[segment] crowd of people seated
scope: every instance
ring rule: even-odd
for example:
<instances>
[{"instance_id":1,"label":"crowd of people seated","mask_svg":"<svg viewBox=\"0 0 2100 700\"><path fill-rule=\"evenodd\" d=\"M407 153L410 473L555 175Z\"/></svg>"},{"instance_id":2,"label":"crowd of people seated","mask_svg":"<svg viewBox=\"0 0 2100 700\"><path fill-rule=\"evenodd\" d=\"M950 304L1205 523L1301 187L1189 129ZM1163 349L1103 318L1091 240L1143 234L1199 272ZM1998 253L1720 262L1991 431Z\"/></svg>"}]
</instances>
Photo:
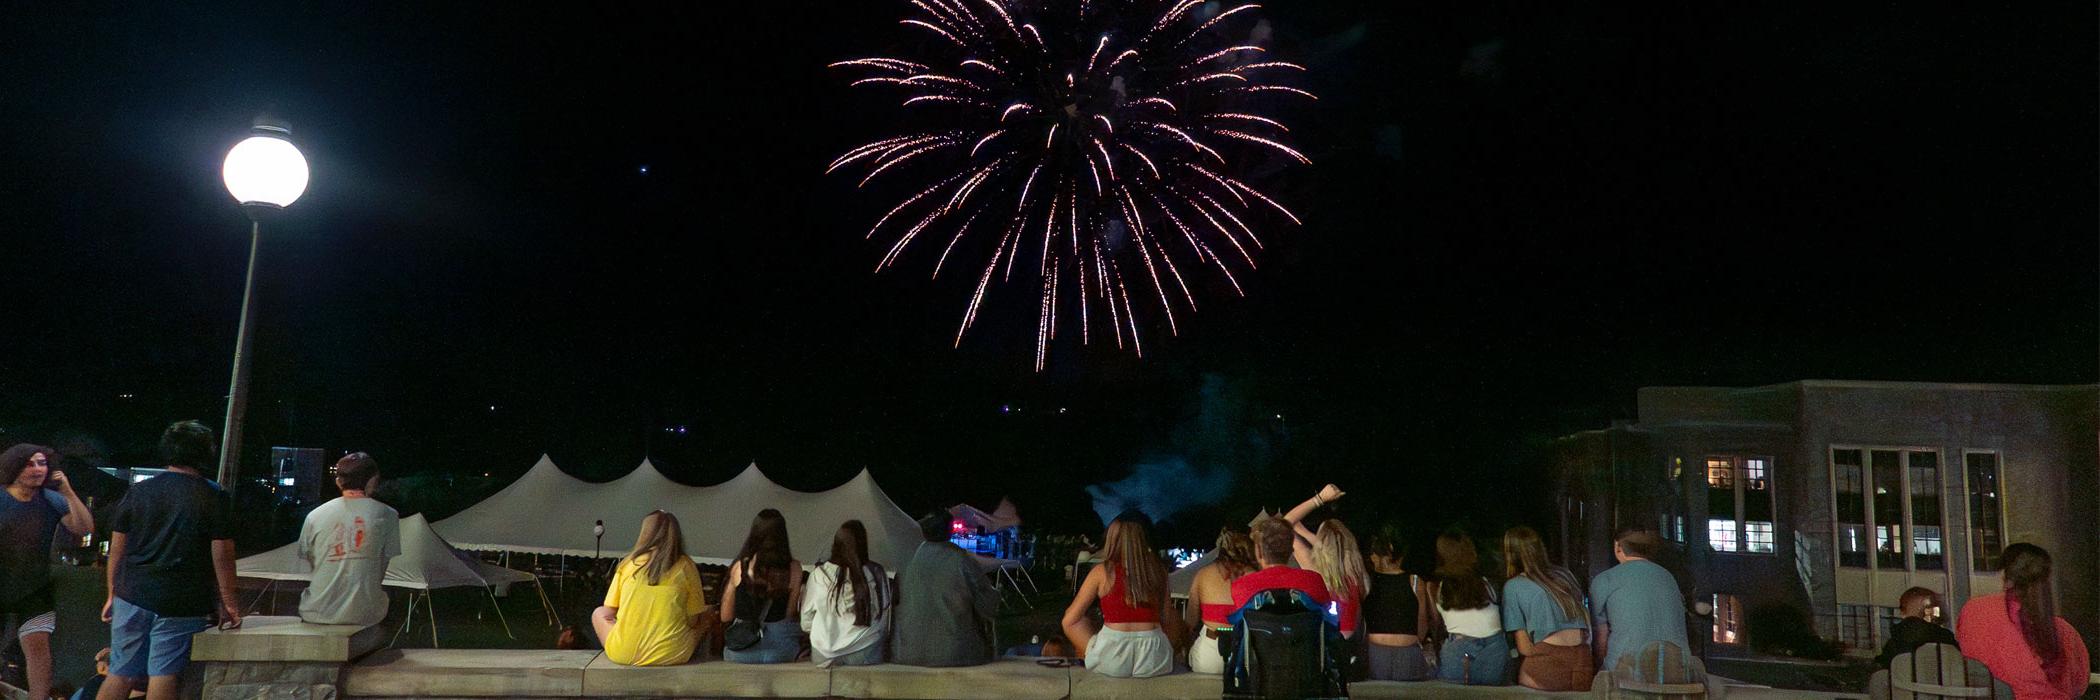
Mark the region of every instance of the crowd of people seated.
<instances>
[{"instance_id":1,"label":"crowd of people seated","mask_svg":"<svg viewBox=\"0 0 2100 700\"><path fill-rule=\"evenodd\" d=\"M1624 658L1658 641L1689 650L1685 596L1674 574L1654 561L1666 545L1652 530L1620 532L1613 544L1614 565L1585 584L1550 560L1539 532L1520 525L1500 535L1500 571L1482 571L1481 549L1467 533L1453 530L1436 537L1433 563L1426 572L1410 570L1403 537L1390 525L1361 542L1339 517L1312 517L1347 494L1331 483L1280 517L1263 517L1245 531L1221 530L1212 562L1194 574L1183 614L1175 614L1162 552L1153 546L1150 520L1136 511L1112 519L1060 622L1064 637L1044 645L1105 676L1144 678L1186 669L1207 674L1227 673L1235 627L1251 604L1282 594L1320 607L1341 647L1337 662L1348 679L1520 685L1546 691L1582 690ZM709 604L677 518L661 509L642 516L640 537L619 563L590 625L610 662L640 666L688 664L717 634L727 662L757 664L968 666L991 662L999 595L975 556L950 543L948 515L934 512L918 522L924 540L895 575L870 557L867 527L853 519L838 525L827 558L806 569L790 552L786 518L770 507L755 516L715 604ZM207 427L185 420L162 434L167 473L137 484L113 511L104 620L111 623L105 671L91 697L107 700L178 698L191 635L209 627L238 628L228 499L198 466L214 463L216 441ZM1939 595L1925 587L1904 591L1880 664L1928 643L1956 645L2027 699L2082 696L2089 662L2084 641L2055 611L2053 559L2039 546L2019 542L2003 551L2003 591L1969 600L1951 632L1939 625ZM94 524L43 446L19 445L0 454L0 563L0 646L21 645L32 694L51 688L50 636L56 628L47 556L56 532L90 533ZM383 581L388 561L400 552L397 514L369 496L381 479L377 460L362 452L343 456L335 468L342 495L309 513L298 546L315 573L298 606L302 620L324 624L379 624L389 612Z\"/></svg>"}]
</instances>

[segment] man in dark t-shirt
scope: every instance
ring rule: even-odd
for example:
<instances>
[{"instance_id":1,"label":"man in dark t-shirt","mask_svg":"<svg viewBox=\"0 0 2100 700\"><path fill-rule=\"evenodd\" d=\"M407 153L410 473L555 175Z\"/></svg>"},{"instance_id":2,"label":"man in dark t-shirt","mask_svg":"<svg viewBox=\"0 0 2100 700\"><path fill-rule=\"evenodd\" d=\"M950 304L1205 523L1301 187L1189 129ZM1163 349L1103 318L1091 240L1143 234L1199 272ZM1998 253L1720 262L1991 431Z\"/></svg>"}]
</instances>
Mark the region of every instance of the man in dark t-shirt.
<instances>
[{"instance_id":1,"label":"man in dark t-shirt","mask_svg":"<svg viewBox=\"0 0 2100 700\"><path fill-rule=\"evenodd\" d=\"M1912 587L1899 596L1899 609L1904 618L1891 626L1889 637L1875 662L1881 667L1888 668L1895 657L1912 652L1924 644L1935 643L1958 646L1956 634L1936 622L1940 614L1939 594L1931 589L1922 587Z\"/></svg>"},{"instance_id":2,"label":"man in dark t-shirt","mask_svg":"<svg viewBox=\"0 0 2100 700\"><path fill-rule=\"evenodd\" d=\"M91 513L80 501L63 473L50 469L57 455L51 448L22 443L0 453L0 486L5 486L5 496L0 498L0 652L19 641L23 655L27 687L31 697L46 697L52 685L51 637L56 628L55 597L50 575L50 555L57 532L62 528L74 536L94 531Z\"/></svg>"},{"instance_id":3,"label":"man in dark t-shirt","mask_svg":"<svg viewBox=\"0 0 2100 700\"><path fill-rule=\"evenodd\" d=\"M111 623L111 671L98 696L102 700L122 700L143 681L152 700L172 700L180 695L180 677L188 662L191 637L217 619L222 628L239 627L240 620L234 584L234 561L228 495L216 484L202 477L198 465L211 464L216 453L212 430L191 420L170 425L161 438L161 448L169 463L168 472L132 486L118 506L110 528L109 597L102 617Z\"/></svg>"}]
</instances>

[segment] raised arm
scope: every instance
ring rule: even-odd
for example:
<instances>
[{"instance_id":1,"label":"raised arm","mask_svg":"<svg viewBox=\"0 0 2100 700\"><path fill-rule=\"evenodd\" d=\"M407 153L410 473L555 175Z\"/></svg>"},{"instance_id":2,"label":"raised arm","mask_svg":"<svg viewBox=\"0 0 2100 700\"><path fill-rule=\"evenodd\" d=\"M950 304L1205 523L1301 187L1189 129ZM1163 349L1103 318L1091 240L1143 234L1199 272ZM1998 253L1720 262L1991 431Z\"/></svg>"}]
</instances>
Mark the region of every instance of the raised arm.
<instances>
[{"instance_id":1,"label":"raised arm","mask_svg":"<svg viewBox=\"0 0 2100 700\"><path fill-rule=\"evenodd\" d=\"M741 565L732 562L719 604L719 614L718 619L725 624L733 621L735 614L735 592L741 581Z\"/></svg>"},{"instance_id":2,"label":"raised arm","mask_svg":"<svg viewBox=\"0 0 2100 700\"><path fill-rule=\"evenodd\" d=\"M63 472L51 471L48 478L66 504L67 511L61 520L61 525L69 532L77 536L91 533L94 529L94 522L91 510L87 508L75 492L66 476Z\"/></svg>"},{"instance_id":3,"label":"raised arm","mask_svg":"<svg viewBox=\"0 0 2100 700\"><path fill-rule=\"evenodd\" d=\"M1311 544L1317 535L1311 530L1303 525L1303 521L1315 510L1342 497L1345 493L1333 484L1327 484L1314 496L1299 504L1286 513L1285 520L1291 524L1296 535L1293 547L1294 558L1301 568L1311 567Z\"/></svg>"}]
</instances>

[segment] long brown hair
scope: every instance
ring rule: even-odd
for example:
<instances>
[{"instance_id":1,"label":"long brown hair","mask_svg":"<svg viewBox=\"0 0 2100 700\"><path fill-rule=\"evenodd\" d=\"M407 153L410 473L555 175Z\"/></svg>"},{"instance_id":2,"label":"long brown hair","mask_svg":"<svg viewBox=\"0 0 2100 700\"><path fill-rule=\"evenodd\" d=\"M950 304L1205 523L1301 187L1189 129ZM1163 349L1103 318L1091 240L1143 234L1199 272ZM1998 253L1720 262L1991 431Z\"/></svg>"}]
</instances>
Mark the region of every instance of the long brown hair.
<instances>
[{"instance_id":1,"label":"long brown hair","mask_svg":"<svg viewBox=\"0 0 2100 700\"><path fill-rule=\"evenodd\" d=\"M1443 608L1451 610L1469 610L1483 608L1492 603L1489 586L1479 571L1477 550L1471 538L1462 532L1448 532L1438 536L1436 541L1437 561L1434 577L1438 580L1438 602Z\"/></svg>"},{"instance_id":2,"label":"long brown hair","mask_svg":"<svg viewBox=\"0 0 2100 700\"><path fill-rule=\"evenodd\" d=\"M664 576L681 563L688 560L685 550L680 523L671 513L657 509L646 515L642 522L641 531L634 547L622 562L622 566L639 563L648 585L657 586Z\"/></svg>"},{"instance_id":3,"label":"long brown hair","mask_svg":"<svg viewBox=\"0 0 2100 700\"><path fill-rule=\"evenodd\" d=\"M790 589L789 570L792 560L785 518L778 510L768 508L761 511L755 516L746 539L736 559L736 564L746 568L742 584L756 584L755 592L765 599L784 594Z\"/></svg>"},{"instance_id":4,"label":"long brown hair","mask_svg":"<svg viewBox=\"0 0 2100 700\"><path fill-rule=\"evenodd\" d=\"M1507 530L1503 538L1503 552L1506 578L1513 579L1521 575L1536 583L1548 593L1569 619L1581 619L1584 612L1578 585L1569 571L1551 564L1541 537L1535 530L1526 526L1518 526Z\"/></svg>"},{"instance_id":5,"label":"long brown hair","mask_svg":"<svg viewBox=\"0 0 2100 700\"><path fill-rule=\"evenodd\" d=\"M867 570L871 563L868 558L867 535L863 522L857 520L846 520L836 532L828 561L842 570L841 574L849 580L852 588L851 610L854 615L854 626L869 627L875 610L888 601L876 601L873 597ZM834 585L832 592L834 610L839 606L840 589Z\"/></svg>"},{"instance_id":6,"label":"long brown hair","mask_svg":"<svg viewBox=\"0 0 2100 700\"><path fill-rule=\"evenodd\" d=\"M1250 534L1230 527L1221 528L1215 543L1215 556L1213 565L1222 567L1221 571L1227 580L1235 579L1259 568L1254 551L1254 546Z\"/></svg>"},{"instance_id":7,"label":"long brown hair","mask_svg":"<svg viewBox=\"0 0 2100 700\"><path fill-rule=\"evenodd\" d=\"M1128 577L1125 586L1125 602L1134 609L1146 609L1160 607L1166 600L1167 574L1157 552L1150 546L1145 525L1139 517L1120 516L1111 522L1104 537L1105 543L1101 553L1102 560L1108 564L1105 573L1109 586L1113 587L1118 573Z\"/></svg>"},{"instance_id":8,"label":"long brown hair","mask_svg":"<svg viewBox=\"0 0 2100 700\"><path fill-rule=\"evenodd\" d=\"M2068 672L2065 655L2056 628L2056 605L2053 587L2053 561L2051 555L2041 547L2028 543L2014 543L2003 550L2003 574L2006 602L2009 609L2015 601L2019 606L2019 614L2013 618L2031 650L2036 654L2052 683L2059 681Z\"/></svg>"},{"instance_id":9,"label":"long brown hair","mask_svg":"<svg viewBox=\"0 0 2100 700\"><path fill-rule=\"evenodd\" d=\"M1320 525L1312 549L1312 568L1322 576L1324 584L1337 599L1365 593L1369 587L1369 579L1362 553L1352 532L1338 519L1329 518Z\"/></svg>"}]
</instances>

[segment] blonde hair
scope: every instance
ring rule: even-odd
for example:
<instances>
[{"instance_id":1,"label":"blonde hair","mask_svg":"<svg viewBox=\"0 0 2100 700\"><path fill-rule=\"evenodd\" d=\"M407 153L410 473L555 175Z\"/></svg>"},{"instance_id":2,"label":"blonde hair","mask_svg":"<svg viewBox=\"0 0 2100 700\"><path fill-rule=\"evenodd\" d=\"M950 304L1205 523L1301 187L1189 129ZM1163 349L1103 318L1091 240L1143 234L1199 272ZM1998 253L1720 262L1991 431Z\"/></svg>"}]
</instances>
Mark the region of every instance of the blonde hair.
<instances>
[{"instance_id":1,"label":"blonde hair","mask_svg":"<svg viewBox=\"0 0 2100 700\"><path fill-rule=\"evenodd\" d=\"M1254 552L1254 546L1250 534L1227 527L1221 530L1215 542L1216 554L1213 565L1223 567L1219 570L1230 580L1260 568Z\"/></svg>"},{"instance_id":2,"label":"blonde hair","mask_svg":"<svg viewBox=\"0 0 2100 700\"><path fill-rule=\"evenodd\" d=\"M1118 518L1110 524L1106 532L1101 557L1106 566L1104 573L1111 589L1119 572L1128 577L1125 587L1125 602L1133 608L1146 609L1159 607L1166 602L1167 575L1159 556L1151 547L1142 524Z\"/></svg>"},{"instance_id":3,"label":"blonde hair","mask_svg":"<svg viewBox=\"0 0 2100 700\"><path fill-rule=\"evenodd\" d=\"M1361 594L1369 589L1369 580L1363 557L1353 533L1338 519L1329 519L1320 525L1312 549L1312 568L1320 574L1328 590L1338 597Z\"/></svg>"},{"instance_id":4,"label":"blonde hair","mask_svg":"<svg viewBox=\"0 0 2100 700\"><path fill-rule=\"evenodd\" d=\"M681 562L688 561L684 547L681 527L676 517L666 511L658 510L645 515L635 547L622 561L622 566L633 564L641 566L649 585L658 585L663 577Z\"/></svg>"}]
</instances>

